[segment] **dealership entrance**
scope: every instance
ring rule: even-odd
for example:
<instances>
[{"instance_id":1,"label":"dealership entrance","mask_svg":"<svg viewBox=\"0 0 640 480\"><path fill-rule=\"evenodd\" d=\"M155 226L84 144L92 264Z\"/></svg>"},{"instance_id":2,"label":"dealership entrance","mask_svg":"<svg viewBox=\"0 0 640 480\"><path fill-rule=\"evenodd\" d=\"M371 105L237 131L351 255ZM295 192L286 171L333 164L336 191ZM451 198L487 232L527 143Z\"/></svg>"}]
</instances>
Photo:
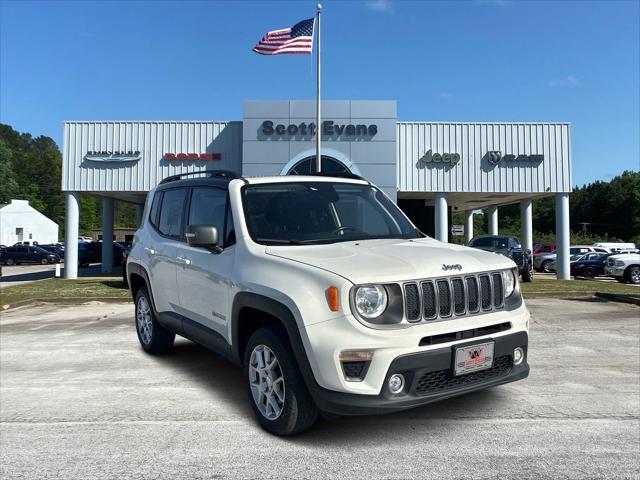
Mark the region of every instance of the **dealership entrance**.
<instances>
[{"instance_id":1,"label":"dealership entrance","mask_svg":"<svg viewBox=\"0 0 640 480\"><path fill-rule=\"evenodd\" d=\"M350 172L371 181L393 200L422 231L444 242L449 241L452 212L465 212L464 234L467 241L473 233L473 211L479 209L488 209L490 234L499 234L498 210L501 205L519 203L521 215L521 239L524 247L532 248L532 212L537 198L556 196L556 243L558 250L558 278L569 279L569 194L571 190L571 149L569 124L542 122L516 123L397 121L396 102L389 100L327 100L322 102L323 125L315 126L315 102L311 100L244 101L242 121L217 122L148 121L140 122L65 122L64 134L62 190L66 192L66 233L65 278L77 276L77 245L80 192L103 198L103 231L106 239L113 236L113 199L137 203L139 219L147 193L167 176L213 169L236 171L246 176L303 175L315 170L315 135L319 129L322 136L322 171L335 174ZM103 244L103 272L111 271L111 245Z\"/></svg>"}]
</instances>

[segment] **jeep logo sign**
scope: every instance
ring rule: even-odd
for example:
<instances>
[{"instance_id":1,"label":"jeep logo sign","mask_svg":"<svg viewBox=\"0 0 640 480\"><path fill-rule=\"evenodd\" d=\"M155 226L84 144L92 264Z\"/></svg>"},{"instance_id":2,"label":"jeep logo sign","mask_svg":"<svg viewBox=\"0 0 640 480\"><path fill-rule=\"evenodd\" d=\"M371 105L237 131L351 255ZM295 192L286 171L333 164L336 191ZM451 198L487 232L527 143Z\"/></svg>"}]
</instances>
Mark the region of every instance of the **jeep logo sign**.
<instances>
[{"instance_id":1,"label":"jeep logo sign","mask_svg":"<svg viewBox=\"0 0 640 480\"><path fill-rule=\"evenodd\" d=\"M446 264L442 264L442 270L444 271L448 271L455 270L460 271L462 270L462 266L459 264L452 264L448 265Z\"/></svg>"},{"instance_id":2,"label":"jeep logo sign","mask_svg":"<svg viewBox=\"0 0 640 480\"><path fill-rule=\"evenodd\" d=\"M509 164L518 163L541 163L544 159L544 155L540 154L507 154L503 156L501 151L488 151L487 156L488 162L492 165L497 165L502 162Z\"/></svg>"},{"instance_id":3,"label":"jeep logo sign","mask_svg":"<svg viewBox=\"0 0 640 480\"><path fill-rule=\"evenodd\" d=\"M442 164L455 165L459 162L461 157L458 153L442 153L444 154L437 153L433 153L430 148L420 160L421 162L429 164L431 163L436 164Z\"/></svg>"},{"instance_id":4,"label":"jeep logo sign","mask_svg":"<svg viewBox=\"0 0 640 480\"><path fill-rule=\"evenodd\" d=\"M329 137L374 137L378 132L378 126L375 124L368 125L362 124L339 124L333 121L322 121L322 135ZM283 136L287 135L292 136L310 137L316 135L316 126L315 122L284 125L285 124L275 124L270 120L265 120L261 126L261 133L267 137L276 136Z\"/></svg>"}]
</instances>

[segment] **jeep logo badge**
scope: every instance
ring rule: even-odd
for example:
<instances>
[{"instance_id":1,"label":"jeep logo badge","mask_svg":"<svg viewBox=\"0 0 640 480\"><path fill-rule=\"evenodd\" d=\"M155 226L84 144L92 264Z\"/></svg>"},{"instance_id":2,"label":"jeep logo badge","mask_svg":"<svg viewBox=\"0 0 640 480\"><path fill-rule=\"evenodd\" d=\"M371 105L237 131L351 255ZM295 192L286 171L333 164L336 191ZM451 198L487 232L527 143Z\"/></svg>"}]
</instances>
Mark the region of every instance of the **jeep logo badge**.
<instances>
[{"instance_id":1,"label":"jeep logo badge","mask_svg":"<svg viewBox=\"0 0 640 480\"><path fill-rule=\"evenodd\" d=\"M462 266L459 264L453 264L449 265L445 264L442 264L442 270L447 271L455 270L460 271L462 270Z\"/></svg>"}]
</instances>

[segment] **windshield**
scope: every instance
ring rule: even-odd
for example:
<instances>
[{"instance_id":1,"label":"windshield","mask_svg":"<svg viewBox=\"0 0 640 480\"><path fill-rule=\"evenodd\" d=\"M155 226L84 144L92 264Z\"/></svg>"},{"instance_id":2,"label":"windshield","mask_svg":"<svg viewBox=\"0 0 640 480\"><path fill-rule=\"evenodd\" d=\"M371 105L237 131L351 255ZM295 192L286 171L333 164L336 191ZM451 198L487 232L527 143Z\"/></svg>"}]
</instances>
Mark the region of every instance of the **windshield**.
<instances>
[{"instance_id":1,"label":"windshield","mask_svg":"<svg viewBox=\"0 0 640 480\"><path fill-rule=\"evenodd\" d=\"M250 235L254 241L263 244L294 244L330 243L368 239L399 238L408 239L422 236L400 211L397 206L375 187L357 184L322 182L286 182L288 183L250 185L243 187L242 194L245 217Z\"/></svg>"}]
</instances>

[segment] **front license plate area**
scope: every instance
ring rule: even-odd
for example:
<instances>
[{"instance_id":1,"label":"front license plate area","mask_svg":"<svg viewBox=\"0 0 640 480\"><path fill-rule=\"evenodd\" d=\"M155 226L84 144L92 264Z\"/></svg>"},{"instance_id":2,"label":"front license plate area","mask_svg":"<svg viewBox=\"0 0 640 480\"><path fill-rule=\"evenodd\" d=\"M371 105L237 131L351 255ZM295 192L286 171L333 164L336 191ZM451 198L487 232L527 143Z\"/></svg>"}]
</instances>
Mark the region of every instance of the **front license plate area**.
<instances>
[{"instance_id":1,"label":"front license plate area","mask_svg":"<svg viewBox=\"0 0 640 480\"><path fill-rule=\"evenodd\" d=\"M455 350L455 356L454 375L458 376L482 370L489 369L492 367L494 348L494 342L487 342L479 344L457 348Z\"/></svg>"}]
</instances>

